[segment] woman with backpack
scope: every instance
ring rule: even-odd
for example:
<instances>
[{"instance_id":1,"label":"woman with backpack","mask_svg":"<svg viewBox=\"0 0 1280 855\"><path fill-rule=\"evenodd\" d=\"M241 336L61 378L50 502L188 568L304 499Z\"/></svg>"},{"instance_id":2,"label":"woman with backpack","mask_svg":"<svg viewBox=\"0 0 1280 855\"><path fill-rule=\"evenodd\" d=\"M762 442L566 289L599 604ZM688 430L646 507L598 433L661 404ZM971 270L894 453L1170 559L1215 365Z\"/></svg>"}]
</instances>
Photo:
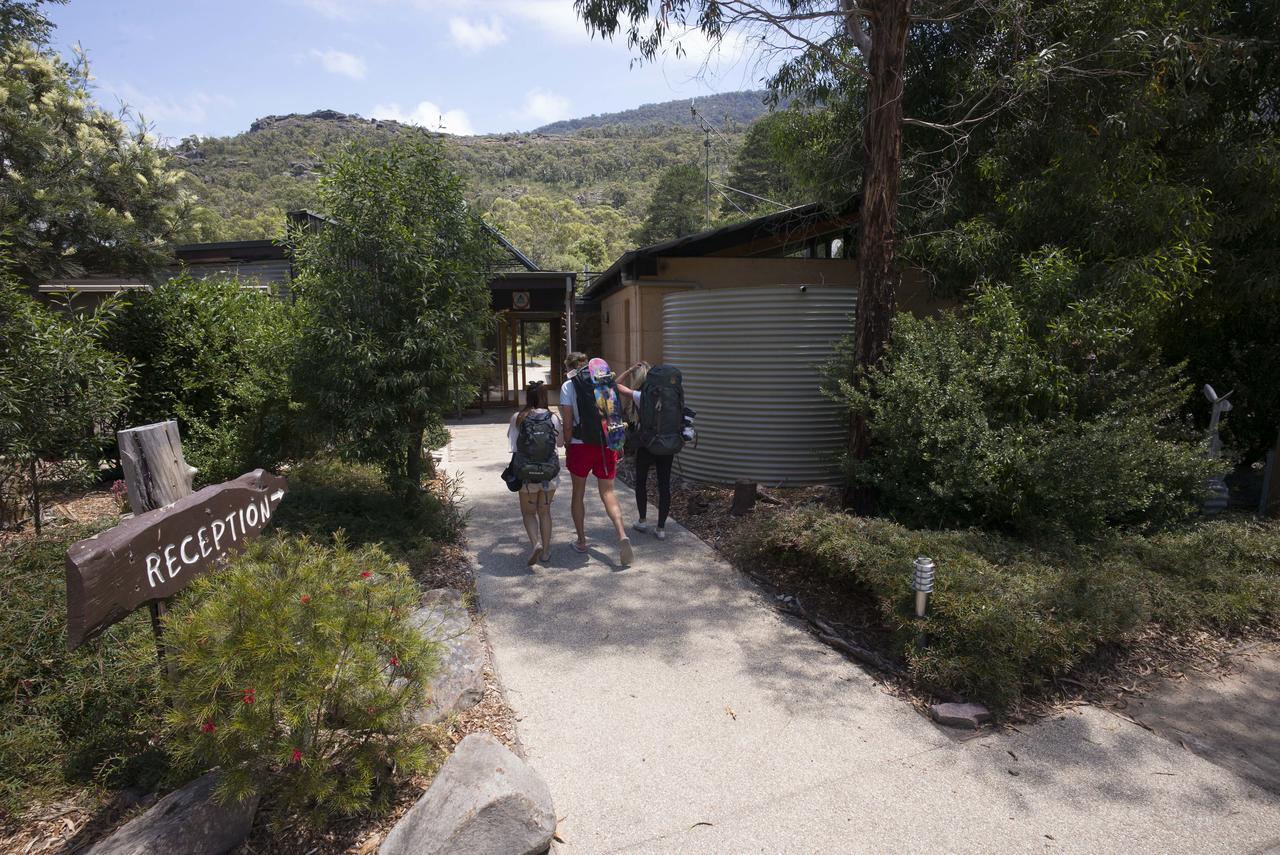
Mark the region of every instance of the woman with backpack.
<instances>
[{"instance_id":1,"label":"woman with backpack","mask_svg":"<svg viewBox=\"0 0 1280 855\"><path fill-rule=\"evenodd\" d=\"M671 473L675 455L684 446L686 419L681 371L673 367L663 365L652 367L641 361L621 374L616 384L621 393L630 397L639 413L635 462L635 493L638 517L632 528L640 532L650 531L647 519L647 485L650 468L656 470L658 489L658 519L652 534L659 540L665 540L665 525L671 504ZM636 389L622 384L622 379L634 374Z\"/></svg>"},{"instance_id":2,"label":"woman with backpack","mask_svg":"<svg viewBox=\"0 0 1280 855\"><path fill-rule=\"evenodd\" d=\"M525 406L511 417L508 430L509 449L513 455L511 466L512 473L523 482L519 489L520 511L531 549L526 565L532 567L540 560L549 561L552 532L551 504L558 486L560 462L556 448L563 445L563 432L560 417L541 405L543 383L537 382L527 385Z\"/></svg>"}]
</instances>

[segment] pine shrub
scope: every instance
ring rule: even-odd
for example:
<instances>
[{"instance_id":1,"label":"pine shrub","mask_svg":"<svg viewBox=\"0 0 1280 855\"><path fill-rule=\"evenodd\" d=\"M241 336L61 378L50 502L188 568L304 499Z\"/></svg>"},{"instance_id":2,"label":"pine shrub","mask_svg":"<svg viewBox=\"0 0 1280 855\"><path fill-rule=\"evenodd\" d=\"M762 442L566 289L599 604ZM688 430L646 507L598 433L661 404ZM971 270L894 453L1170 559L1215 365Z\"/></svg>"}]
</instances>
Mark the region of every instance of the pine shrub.
<instances>
[{"instance_id":1,"label":"pine shrub","mask_svg":"<svg viewBox=\"0 0 1280 855\"><path fill-rule=\"evenodd\" d=\"M412 715L436 666L436 648L408 622L421 594L404 566L393 561L377 546L350 548L340 536L332 547L303 538L281 538L261 540L223 570L198 578L165 621L180 671L166 728L178 763L188 772L219 765L224 771L221 796L236 799L269 785L285 814L300 813L316 822L385 805L393 776L422 772L435 758L430 733L414 724Z\"/></svg>"}]
</instances>

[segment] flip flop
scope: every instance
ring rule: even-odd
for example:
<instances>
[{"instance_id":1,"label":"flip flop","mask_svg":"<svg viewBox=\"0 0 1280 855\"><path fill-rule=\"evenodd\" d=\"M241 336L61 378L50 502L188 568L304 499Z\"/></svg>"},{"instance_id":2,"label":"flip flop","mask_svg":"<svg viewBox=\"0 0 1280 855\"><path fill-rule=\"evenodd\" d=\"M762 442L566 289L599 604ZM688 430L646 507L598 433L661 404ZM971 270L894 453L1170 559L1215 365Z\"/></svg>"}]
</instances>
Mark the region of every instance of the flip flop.
<instances>
[{"instance_id":1,"label":"flip flop","mask_svg":"<svg viewBox=\"0 0 1280 855\"><path fill-rule=\"evenodd\" d=\"M529 556L526 563L528 567L532 567L537 563L542 551L540 546L535 548Z\"/></svg>"},{"instance_id":2,"label":"flip flop","mask_svg":"<svg viewBox=\"0 0 1280 855\"><path fill-rule=\"evenodd\" d=\"M629 538L624 538L620 541L619 548L619 562L621 566L627 566L631 565L634 559L634 555L631 543Z\"/></svg>"},{"instance_id":3,"label":"flip flop","mask_svg":"<svg viewBox=\"0 0 1280 855\"><path fill-rule=\"evenodd\" d=\"M584 554L588 553L589 549L588 545L584 544L580 544L575 540L571 545L575 552L577 552L580 554Z\"/></svg>"}]
</instances>

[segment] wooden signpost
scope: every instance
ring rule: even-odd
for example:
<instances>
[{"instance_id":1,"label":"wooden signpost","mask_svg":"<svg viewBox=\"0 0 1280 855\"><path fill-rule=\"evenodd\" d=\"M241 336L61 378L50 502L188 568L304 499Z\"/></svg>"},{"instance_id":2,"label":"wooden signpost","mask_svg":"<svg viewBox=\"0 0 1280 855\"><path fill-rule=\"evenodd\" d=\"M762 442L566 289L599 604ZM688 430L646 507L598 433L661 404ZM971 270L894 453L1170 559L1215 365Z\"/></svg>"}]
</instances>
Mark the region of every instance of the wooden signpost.
<instances>
[{"instance_id":1,"label":"wooden signpost","mask_svg":"<svg viewBox=\"0 0 1280 855\"><path fill-rule=\"evenodd\" d=\"M150 604L158 635L160 604L229 555L237 553L268 524L286 491L286 479L259 469L227 482L209 486L164 506L123 520L119 525L73 545L67 552L66 569L68 616L68 649L72 650L145 604ZM166 448L166 459L182 461L180 442ZM149 468L136 462L135 467L145 472ZM190 479L183 462L180 471ZM131 503L135 495L130 481Z\"/></svg>"}]
</instances>

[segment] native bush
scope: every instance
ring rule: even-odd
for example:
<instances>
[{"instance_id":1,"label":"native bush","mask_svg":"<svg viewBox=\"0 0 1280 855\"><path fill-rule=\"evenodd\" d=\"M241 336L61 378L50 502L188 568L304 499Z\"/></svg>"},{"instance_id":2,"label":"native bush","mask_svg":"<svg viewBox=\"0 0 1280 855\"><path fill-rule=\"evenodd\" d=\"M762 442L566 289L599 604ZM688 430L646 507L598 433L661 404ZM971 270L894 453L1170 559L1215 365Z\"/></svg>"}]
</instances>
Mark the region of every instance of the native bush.
<instances>
[{"instance_id":1,"label":"native bush","mask_svg":"<svg viewBox=\"0 0 1280 855\"><path fill-rule=\"evenodd\" d=\"M443 482L446 493L431 489L424 492L419 502L404 502L403 497L389 489L380 471L372 466L327 459L314 459L301 463L289 472L289 500L282 504L273 521L276 530L326 541L339 531L352 546L377 543L394 557L416 566L436 553L441 543L457 541L464 523L451 480Z\"/></svg>"},{"instance_id":2,"label":"native bush","mask_svg":"<svg viewBox=\"0 0 1280 855\"><path fill-rule=\"evenodd\" d=\"M321 229L293 234L296 261L302 273L294 283L306 321L297 384L308 403L311 420L337 451L348 458L380 465L387 479L413 501L420 499L431 462L423 450L431 435L439 436L444 417L476 395L477 379L488 358L481 343L492 322L486 276L495 245L464 200L462 179L451 169L438 142L422 141L375 148L354 143L327 162L319 193L331 222Z\"/></svg>"},{"instance_id":3,"label":"native bush","mask_svg":"<svg viewBox=\"0 0 1280 855\"><path fill-rule=\"evenodd\" d=\"M1027 533L1098 537L1114 525L1155 527L1185 518L1195 511L1206 480L1218 466L1205 458L1203 442L1178 415L1190 390L1178 371L1142 354L1123 305L1106 300L1074 300L1069 296L1080 273L1069 255L1053 252L1026 261L1015 286L987 286L966 309L925 319L901 316L896 320L887 357L865 387L852 382L851 357L838 360L828 369L837 397L870 417L876 441L868 460L850 463L851 478L877 487L887 510L903 521L926 526L975 525Z\"/></svg>"},{"instance_id":4,"label":"native bush","mask_svg":"<svg viewBox=\"0 0 1280 855\"><path fill-rule=\"evenodd\" d=\"M1130 533L1083 545L1061 541L1036 544L976 530L913 530L883 519L852 517L820 510L765 515L730 547L736 561L754 566L782 566L814 573L834 583L849 596L869 599L888 638L889 652L903 662L916 686L926 691L957 693L1002 711L1099 653L1153 624L1174 632L1201 628L1226 635L1280 622L1280 525L1239 519L1208 521L1148 536ZM929 555L939 567L929 613L923 623L914 619L911 564L918 555Z\"/></svg>"},{"instance_id":5,"label":"native bush","mask_svg":"<svg viewBox=\"0 0 1280 855\"><path fill-rule=\"evenodd\" d=\"M436 667L436 648L409 623L421 593L404 566L391 560L377 545L352 549L340 537L331 548L305 538L278 538L261 540L223 569L194 581L165 622L179 671L166 728L178 764L191 772L217 765L225 772L219 793L237 799L269 786L286 812L300 812L318 821L335 814L349 815L385 804L392 776L424 771L435 758L428 733L415 726L411 715Z\"/></svg>"},{"instance_id":6,"label":"native bush","mask_svg":"<svg viewBox=\"0 0 1280 855\"><path fill-rule=\"evenodd\" d=\"M56 462L71 481L91 479L96 473L95 465L105 443L100 428L118 416L129 392L126 362L102 346L105 327L115 307L110 302L91 313L58 312L35 301L5 273L0 276L0 469L26 491L37 531L41 528L41 484L49 464Z\"/></svg>"},{"instance_id":7,"label":"native bush","mask_svg":"<svg viewBox=\"0 0 1280 855\"><path fill-rule=\"evenodd\" d=\"M15 812L38 797L58 797L70 786L153 786L166 768L165 754L156 744L163 709L155 646L146 610L131 615L73 652L67 652L65 552L73 542L91 536L97 529L84 526L58 526L37 537L15 540L0 550L0 691L0 809Z\"/></svg>"},{"instance_id":8,"label":"native bush","mask_svg":"<svg viewBox=\"0 0 1280 855\"><path fill-rule=\"evenodd\" d=\"M182 275L146 291L133 292L111 327L110 345L135 363L136 388L127 405L126 420L132 426L173 418L179 419L187 461L199 469L198 483L223 481L256 467L273 467L294 451L295 434L290 379L298 328L293 307L266 294L245 289L237 279Z\"/></svg>"}]
</instances>

